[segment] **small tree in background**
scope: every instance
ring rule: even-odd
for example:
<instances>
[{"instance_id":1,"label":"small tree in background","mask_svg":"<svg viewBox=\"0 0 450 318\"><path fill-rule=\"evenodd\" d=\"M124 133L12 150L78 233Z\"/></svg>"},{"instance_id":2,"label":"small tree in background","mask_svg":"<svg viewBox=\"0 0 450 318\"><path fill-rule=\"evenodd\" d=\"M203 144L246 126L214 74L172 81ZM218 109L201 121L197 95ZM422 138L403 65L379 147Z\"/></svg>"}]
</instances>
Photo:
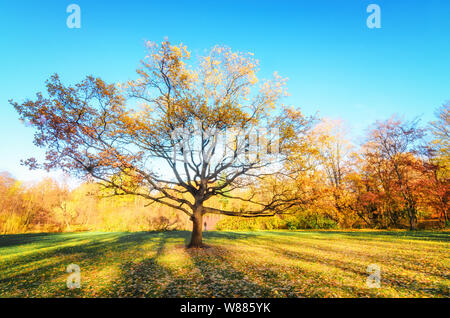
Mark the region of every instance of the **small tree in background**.
<instances>
[{"instance_id":1,"label":"small tree in background","mask_svg":"<svg viewBox=\"0 0 450 318\"><path fill-rule=\"evenodd\" d=\"M398 213L404 211L408 217L410 230L417 229L418 210L423 188L422 181L423 162L418 156L425 131L418 126L418 121L416 120L409 122L393 117L388 120L381 122L376 122L369 134L363 152L363 157L368 164L383 190L383 200L387 203L385 209L388 213L393 206L396 207L391 211L394 215L390 217L397 217Z\"/></svg>"}]
</instances>

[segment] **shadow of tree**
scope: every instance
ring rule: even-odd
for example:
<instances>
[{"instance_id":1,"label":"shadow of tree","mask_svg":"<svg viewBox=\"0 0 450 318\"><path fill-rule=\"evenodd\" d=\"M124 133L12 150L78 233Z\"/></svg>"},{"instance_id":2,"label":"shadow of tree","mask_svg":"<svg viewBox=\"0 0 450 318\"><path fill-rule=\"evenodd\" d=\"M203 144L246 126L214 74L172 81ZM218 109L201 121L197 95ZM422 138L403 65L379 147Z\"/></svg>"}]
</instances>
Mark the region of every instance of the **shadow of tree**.
<instances>
[{"instance_id":1,"label":"shadow of tree","mask_svg":"<svg viewBox=\"0 0 450 318\"><path fill-rule=\"evenodd\" d=\"M205 231L202 236L206 239L218 239L239 240L243 240L259 236L260 234L257 232L237 232L217 231Z\"/></svg>"},{"instance_id":2,"label":"shadow of tree","mask_svg":"<svg viewBox=\"0 0 450 318\"><path fill-rule=\"evenodd\" d=\"M208 297L267 297L271 295L270 289L252 281L244 271L236 269L230 260L234 259L229 250L222 246L211 246L204 249L189 249L187 252L198 274L198 278L193 281L192 278L181 278L173 280L166 288L162 295L165 297L181 297L187 293L182 291L185 286L192 286L196 291L197 296ZM222 237L221 233L209 233L208 237ZM187 283L191 280L191 285Z\"/></svg>"},{"instance_id":3,"label":"shadow of tree","mask_svg":"<svg viewBox=\"0 0 450 318\"><path fill-rule=\"evenodd\" d=\"M120 281L102 293L107 297L164 297L168 298L175 297L267 297L271 295L270 289L250 280L243 271L238 270L230 261L230 253L226 248L214 246L203 249L187 249L183 246L174 246L183 249L189 258L186 262L186 270L181 273L162 265L158 259L164 254L167 238L163 236L158 241L155 255L138 262L126 262L121 267Z\"/></svg>"},{"instance_id":4,"label":"shadow of tree","mask_svg":"<svg viewBox=\"0 0 450 318\"><path fill-rule=\"evenodd\" d=\"M24 234L16 234L0 235L0 247L13 247L19 245L21 246L38 242L40 243L45 240L50 238L54 241L55 235L60 235L62 234L48 233L28 233Z\"/></svg>"},{"instance_id":5,"label":"shadow of tree","mask_svg":"<svg viewBox=\"0 0 450 318\"><path fill-rule=\"evenodd\" d=\"M368 237L389 238L413 240L436 241L443 241L445 242L450 241L450 232L440 231L442 232L430 231L386 231L382 230L378 231L332 231L328 230L324 231L317 231L311 230L306 233L322 235L325 236L340 235L367 240ZM284 232L276 232L277 234L286 235L291 235L297 233L302 233L302 231L297 232L288 233Z\"/></svg>"},{"instance_id":6,"label":"shadow of tree","mask_svg":"<svg viewBox=\"0 0 450 318\"><path fill-rule=\"evenodd\" d=\"M160 283L170 274L168 270L158 264L156 259L163 253L167 239L167 235L159 233L157 242L155 248L156 251L154 256L143 260L137 263L131 260L127 261L120 265L121 276L120 280L116 282L115 287L111 286L101 292L108 297L154 297L159 293L160 287ZM141 242L145 241L145 232L143 235ZM179 237L184 237L181 235L176 235Z\"/></svg>"},{"instance_id":7,"label":"shadow of tree","mask_svg":"<svg viewBox=\"0 0 450 318\"><path fill-rule=\"evenodd\" d=\"M245 254L239 255L240 251L251 252L238 247L250 240L252 247L257 247L257 253L275 254L274 258L297 260L312 264L320 264L324 268L344 270L353 276L366 280L367 274L361 264L323 253L313 254L311 248L326 252L326 246L309 241L306 245L309 249L292 250L288 247L297 240L301 243L301 232L243 232L204 232L204 239L211 247L204 249L184 249L183 243L188 243L190 231L169 232L95 233L80 233L51 235L46 233L1 237L2 256L6 255L0 263L0 289L16 297L156 297L322 297L321 290L318 286L328 285L322 279L335 277L310 270L306 267L274 263L258 267L257 255L250 255L250 262ZM383 277L384 283L393 288L414 290L424 294L448 297L448 290L438 286L420 286L412 278L405 279L395 273L385 273ZM80 265L82 272L82 289L69 290L66 286L66 266L72 263ZM338 293L343 294L345 288L352 295L371 296L373 291L358 289L347 281L342 281L336 286ZM109 266L116 270L114 277L106 277L102 283L96 283L96 273ZM316 231L320 237L332 242L335 234L352 236L351 232L342 233L338 231L326 232ZM169 263L177 247L182 255L182 262L173 267ZM94 281L85 282L83 274L89 274ZM406 269L411 265L396 264ZM332 249L333 254L344 252ZM317 242L315 234L313 239Z\"/></svg>"},{"instance_id":8,"label":"shadow of tree","mask_svg":"<svg viewBox=\"0 0 450 318\"><path fill-rule=\"evenodd\" d=\"M334 259L330 257L315 255L311 255L305 252L293 251L275 247L269 247L268 249L283 257L299 260L313 264L320 264L330 268L330 269L335 268L346 272L355 274L361 282L365 282L369 274L366 270L366 266L347 260ZM390 287L395 289L412 290L426 294L429 292L431 286L418 284L416 280L409 278L408 275L396 274L383 271L382 274L382 284L386 287ZM433 293L439 296L448 296L448 290L435 287ZM342 285L342 287L353 289L353 294L357 295L358 291L353 286L347 285ZM427 275L435 276L441 279L445 279L445 273L440 276L427 273ZM367 290L364 294L374 294L376 290ZM396 265L407 269L411 269L407 265L401 264Z\"/></svg>"},{"instance_id":9,"label":"shadow of tree","mask_svg":"<svg viewBox=\"0 0 450 318\"><path fill-rule=\"evenodd\" d=\"M123 258L124 252L136 250L143 244L147 242L153 242L158 236L166 237L159 232L140 232L138 233L102 233L90 235L88 239L84 236L67 237L64 241L57 237L29 253L9 256L12 258L1 263L0 274L0 288L17 291L17 296L24 297L33 297L38 289L43 285L51 285L50 281L57 280L52 287L52 291L49 296L55 297L74 296L86 296L83 280L81 289L70 290L66 286L66 279L68 275L65 268L72 263L79 265L83 276L83 272L88 271L96 266L100 267L104 264L110 262L126 262L127 260ZM40 236L32 236L25 237L26 242L30 243Z\"/></svg>"}]
</instances>

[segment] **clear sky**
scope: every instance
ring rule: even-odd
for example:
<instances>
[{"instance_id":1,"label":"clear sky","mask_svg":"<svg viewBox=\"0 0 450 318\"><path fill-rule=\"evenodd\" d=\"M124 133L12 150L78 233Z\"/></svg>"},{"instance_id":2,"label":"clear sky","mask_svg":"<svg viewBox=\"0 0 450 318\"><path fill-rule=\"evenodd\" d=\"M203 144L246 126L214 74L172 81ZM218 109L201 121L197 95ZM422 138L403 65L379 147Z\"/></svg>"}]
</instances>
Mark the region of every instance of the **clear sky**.
<instances>
[{"instance_id":1,"label":"clear sky","mask_svg":"<svg viewBox=\"0 0 450 318\"><path fill-rule=\"evenodd\" d=\"M173 43L183 42L195 55L217 44L227 45L235 50L253 52L260 62L261 76L268 77L275 71L289 79L288 86L291 95L286 102L301 107L307 115L318 112L322 116L342 119L351 127L353 136L362 135L366 127L377 119L385 119L395 113L411 118L422 115L423 123L432 120L434 110L450 98L450 0L391 0L387 1L335 0L285 1L281 0L173 1L104 1L96 0L12 1L0 0L0 105L1 109L0 130L0 171L7 170L20 180L31 180L44 176L42 172L30 172L19 164L19 160L32 156L42 158L43 151L32 145L33 129L22 126L8 99L22 100L43 90L45 80L56 71L65 83L75 83L90 74L101 77L110 82L120 82L133 78L136 67L145 54L144 40L160 42L166 37ZM81 29L68 29L66 7L73 2L81 7ZM366 7L373 2L381 7L381 29L368 29Z\"/></svg>"}]
</instances>

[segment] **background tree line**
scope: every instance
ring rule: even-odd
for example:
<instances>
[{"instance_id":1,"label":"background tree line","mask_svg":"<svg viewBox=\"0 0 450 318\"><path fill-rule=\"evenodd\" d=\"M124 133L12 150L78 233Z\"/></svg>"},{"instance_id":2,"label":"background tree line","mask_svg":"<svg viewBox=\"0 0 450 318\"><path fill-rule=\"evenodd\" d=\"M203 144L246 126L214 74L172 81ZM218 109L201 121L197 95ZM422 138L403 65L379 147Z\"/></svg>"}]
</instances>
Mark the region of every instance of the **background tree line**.
<instances>
[{"instance_id":1,"label":"background tree line","mask_svg":"<svg viewBox=\"0 0 450 318\"><path fill-rule=\"evenodd\" d=\"M259 218L249 218L221 216L217 228L222 229L375 228L433 228L449 226L449 144L450 102L437 109L435 121L423 126L418 120L406 121L395 116L387 120L375 123L369 128L362 144L357 147L350 142L344 124L340 121L321 119L307 135L307 149L303 143L286 163L285 170L291 181L284 186L293 188L301 193L301 203L291 207L288 214ZM37 231L76 231L85 230L128 231L190 229L190 220L185 214L175 209L157 202L149 206L147 201L137 196L114 196L113 190L104 188L94 183L84 183L74 189L50 179L34 184L25 184L2 172L0 176L0 234ZM252 210L252 201L237 200L230 198L219 197L211 199L211 207L239 211ZM270 179L259 185L264 191L252 189L236 189L232 193L245 196L251 192L270 197Z\"/></svg>"}]
</instances>

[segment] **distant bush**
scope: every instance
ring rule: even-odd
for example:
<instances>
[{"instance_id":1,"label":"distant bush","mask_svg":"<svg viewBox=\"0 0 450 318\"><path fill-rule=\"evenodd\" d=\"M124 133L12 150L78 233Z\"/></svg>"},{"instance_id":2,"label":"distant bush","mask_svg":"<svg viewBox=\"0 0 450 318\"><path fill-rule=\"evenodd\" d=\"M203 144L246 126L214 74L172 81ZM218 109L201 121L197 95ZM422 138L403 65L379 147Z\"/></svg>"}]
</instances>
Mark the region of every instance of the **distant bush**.
<instances>
[{"instance_id":1,"label":"distant bush","mask_svg":"<svg viewBox=\"0 0 450 318\"><path fill-rule=\"evenodd\" d=\"M284 220L277 216L271 217L248 218L238 217L226 217L219 221L216 226L216 229L221 230L269 230L276 229L285 228L286 224Z\"/></svg>"},{"instance_id":2,"label":"distant bush","mask_svg":"<svg viewBox=\"0 0 450 318\"><path fill-rule=\"evenodd\" d=\"M279 229L285 227L285 221L276 215L272 217L246 218L242 217L226 217L219 221L216 225L216 230L266 230Z\"/></svg>"},{"instance_id":3,"label":"distant bush","mask_svg":"<svg viewBox=\"0 0 450 318\"><path fill-rule=\"evenodd\" d=\"M293 230L300 229L334 229L338 228L338 224L334 221L319 214L310 214L303 212L305 213L298 213L293 215L285 216L262 217L256 218L226 217L219 221L215 227L219 230L262 230L285 229Z\"/></svg>"},{"instance_id":4,"label":"distant bush","mask_svg":"<svg viewBox=\"0 0 450 318\"><path fill-rule=\"evenodd\" d=\"M334 221L326 217L319 214L297 214L293 217L291 217L286 220L286 227L291 230L302 229L338 229L338 224Z\"/></svg>"}]
</instances>

